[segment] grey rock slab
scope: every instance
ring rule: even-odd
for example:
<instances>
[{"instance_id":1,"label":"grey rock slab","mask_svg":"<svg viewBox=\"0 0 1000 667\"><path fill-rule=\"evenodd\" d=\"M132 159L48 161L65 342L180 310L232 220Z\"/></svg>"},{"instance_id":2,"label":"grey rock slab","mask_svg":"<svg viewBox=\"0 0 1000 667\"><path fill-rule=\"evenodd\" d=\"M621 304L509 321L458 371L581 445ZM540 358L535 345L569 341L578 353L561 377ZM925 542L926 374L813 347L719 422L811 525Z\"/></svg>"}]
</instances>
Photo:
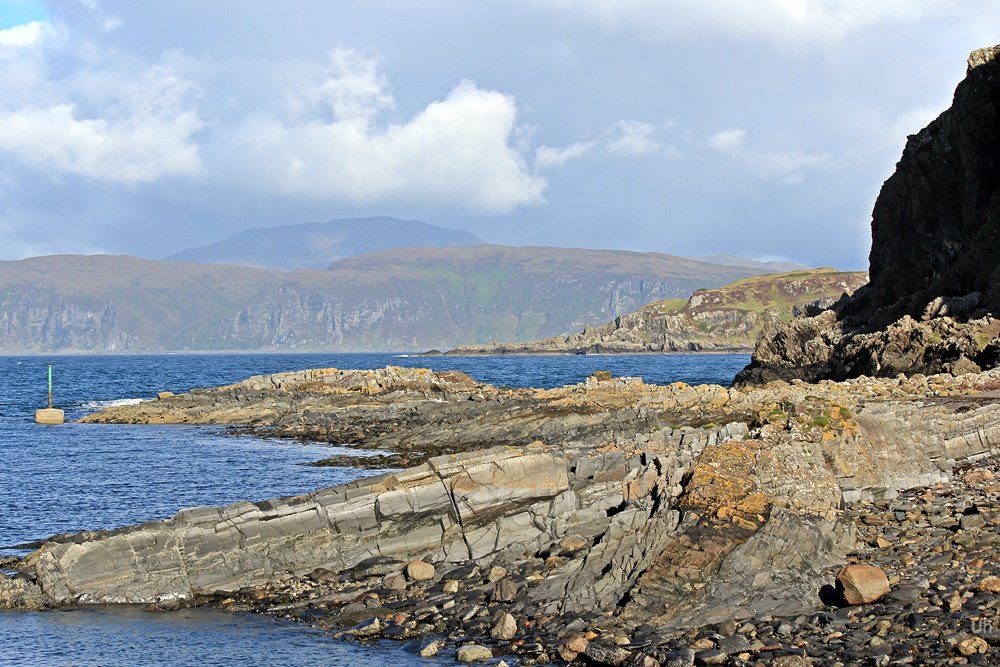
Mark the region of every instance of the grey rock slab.
<instances>
[{"instance_id":1,"label":"grey rock slab","mask_svg":"<svg viewBox=\"0 0 1000 667\"><path fill-rule=\"evenodd\" d=\"M467 644L458 648L456 652L456 659L460 662L468 663L488 661L493 658L492 650L484 646L476 644Z\"/></svg>"}]
</instances>

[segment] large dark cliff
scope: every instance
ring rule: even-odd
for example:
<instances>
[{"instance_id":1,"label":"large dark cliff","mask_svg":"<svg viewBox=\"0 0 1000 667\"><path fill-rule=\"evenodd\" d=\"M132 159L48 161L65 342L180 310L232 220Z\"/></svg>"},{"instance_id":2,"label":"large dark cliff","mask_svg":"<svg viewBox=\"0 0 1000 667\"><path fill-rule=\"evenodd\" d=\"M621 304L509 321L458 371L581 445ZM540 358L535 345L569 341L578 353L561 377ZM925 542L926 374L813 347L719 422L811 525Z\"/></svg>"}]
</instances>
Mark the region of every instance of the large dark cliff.
<instances>
[{"instance_id":1,"label":"large dark cliff","mask_svg":"<svg viewBox=\"0 0 1000 667\"><path fill-rule=\"evenodd\" d=\"M1000 356L1000 321L993 317L1000 313L1000 45L971 53L966 77L957 87L951 107L920 132L909 137L895 172L883 185L873 210L869 284L821 315L767 328L758 343L751 364L736 380L742 383L798 378L813 381L824 378L841 379L862 375L893 376L899 373L968 372L996 365Z\"/></svg>"},{"instance_id":2,"label":"large dark cliff","mask_svg":"<svg viewBox=\"0 0 1000 667\"><path fill-rule=\"evenodd\" d=\"M957 87L952 106L918 134L910 136L894 174L883 185L873 211L869 286L861 290L845 312L882 326L906 313L918 318L930 301L939 296L960 296L975 292L981 293L982 306L995 310L1000 303L1000 114L1000 46L976 51L970 56L968 75Z\"/></svg>"}]
</instances>

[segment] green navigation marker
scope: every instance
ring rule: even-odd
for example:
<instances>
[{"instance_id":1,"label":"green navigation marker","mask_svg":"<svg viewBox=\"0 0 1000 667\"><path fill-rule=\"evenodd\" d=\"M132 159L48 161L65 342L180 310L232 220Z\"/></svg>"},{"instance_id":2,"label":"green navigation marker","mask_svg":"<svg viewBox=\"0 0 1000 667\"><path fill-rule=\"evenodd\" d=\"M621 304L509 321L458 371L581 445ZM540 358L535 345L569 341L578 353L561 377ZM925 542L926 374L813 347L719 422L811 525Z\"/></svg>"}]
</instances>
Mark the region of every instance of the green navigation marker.
<instances>
[{"instance_id":1,"label":"green navigation marker","mask_svg":"<svg viewBox=\"0 0 1000 667\"><path fill-rule=\"evenodd\" d=\"M48 407L36 410L35 417L36 423L41 424L54 425L64 423L64 411L53 407L53 365L48 363Z\"/></svg>"}]
</instances>

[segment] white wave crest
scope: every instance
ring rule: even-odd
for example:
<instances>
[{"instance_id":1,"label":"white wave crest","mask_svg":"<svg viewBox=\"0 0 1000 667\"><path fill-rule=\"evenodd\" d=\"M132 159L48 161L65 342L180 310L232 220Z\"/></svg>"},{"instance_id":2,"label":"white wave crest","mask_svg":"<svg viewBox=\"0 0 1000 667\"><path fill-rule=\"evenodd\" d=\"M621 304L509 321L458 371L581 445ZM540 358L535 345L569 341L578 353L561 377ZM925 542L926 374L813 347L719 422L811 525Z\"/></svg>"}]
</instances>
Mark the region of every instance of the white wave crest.
<instances>
[{"instance_id":1,"label":"white wave crest","mask_svg":"<svg viewBox=\"0 0 1000 667\"><path fill-rule=\"evenodd\" d=\"M111 407L131 405L135 405L143 402L149 399L135 398L126 398L122 399L97 401L91 401L85 402L80 406L86 410L102 410Z\"/></svg>"}]
</instances>

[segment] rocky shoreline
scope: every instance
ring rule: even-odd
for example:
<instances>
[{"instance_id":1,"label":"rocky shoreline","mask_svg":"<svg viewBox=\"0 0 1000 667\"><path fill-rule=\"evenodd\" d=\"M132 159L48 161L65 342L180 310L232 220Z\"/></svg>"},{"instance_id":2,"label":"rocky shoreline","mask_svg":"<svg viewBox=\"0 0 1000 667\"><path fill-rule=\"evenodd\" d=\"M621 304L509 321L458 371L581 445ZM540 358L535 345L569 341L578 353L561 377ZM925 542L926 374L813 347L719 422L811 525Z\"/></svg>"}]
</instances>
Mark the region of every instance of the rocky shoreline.
<instances>
[{"instance_id":1,"label":"rocky shoreline","mask_svg":"<svg viewBox=\"0 0 1000 667\"><path fill-rule=\"evenodd\" d=\"M613 665L766 664L963 664L996 658L989 629L1000 598L981 582L1000 573L986 555L998 538L1000 485L992 483L1000 453L1000 373L773 385L745 390L678 384L662 387L599 373L582 384L548 390L510 390L477 383L462 374L391 368L374 371L319 370L257 377L239 384L108 409L87 421L146 423L226 423L259 433L333 441L350 432L360 447L379 447L423 462L409 469L291 498L181 511L175 518L119 530L60 536L7 567L21 574L0 580L0 606L27 608L99 603L142 603L154 609L196 604L291 617L348 639L396 638L418 653L534 664L558 661ZM853 562L875 565L890 576L890 595L875 603L852 607L826 592L841 568Z\"/></svg>"},{"instance_id":2,"label":"rocky shoreline","mask_svg":"<svg viewBox=\"0 0 1000 667\"><path fill-rule=\"evenodd\" d=\"M537 350L528 343L522 344L513 343L462 347L444 352L434 350L423 352L418 356L564 356L625 354L630 355L703 355L750 354L754 347L746 346L723 346L708 348L680 349L654 350L646 349L636 350L619 347L599 347L589 350L576 349L568 350Z\"/></svg>"},{"instance_id":3,"label":"rocky shoreline","mask_svg":"<svg viewBox=\"0 0 1000 667\"><path fill-rule=\"evenodd\" d=\"M345 573L316 572L306 580L278 582L211 602L225 609L274 614L329 630L335 638L364 641L379 637L405 640L407 649L424 656L462 649L475 641L482 655L527 665L556 661L640 665L746 664L807 665L995 664L1000 631L1000 566L994 557L1000 538L1000 460L992 458L964 468L950 481L907 491L892 500L848 505L845 510L858 537L859 548L846 554L844 562L874 565L885 571L892 588L886 598L864 606L843 606L830 590L832 604L820 610L795 614L767 614L747 619L729 619L694 627L661 629L645 623L628 632L602 613L570 619L530 617L530 588L544 580L547 561L531 567L458 567L441 573L428 566L426 579L414 575L414 565L398 560L369 561ZM567 539L549 559L570 558L581 545ZM824 578L833 584L841 564L825 568Z\"/></svg>"}]
</instances>

